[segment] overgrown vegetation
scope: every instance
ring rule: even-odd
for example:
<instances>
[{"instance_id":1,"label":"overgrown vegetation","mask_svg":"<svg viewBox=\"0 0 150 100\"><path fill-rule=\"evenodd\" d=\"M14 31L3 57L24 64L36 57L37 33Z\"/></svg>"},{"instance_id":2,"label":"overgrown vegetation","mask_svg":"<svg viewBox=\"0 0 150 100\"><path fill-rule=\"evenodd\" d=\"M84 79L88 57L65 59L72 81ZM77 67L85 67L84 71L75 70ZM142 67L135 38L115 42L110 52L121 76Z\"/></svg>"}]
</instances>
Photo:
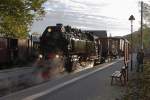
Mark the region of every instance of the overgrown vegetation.
<instances>
[{"instance_id":1,"label":"overgrown vegetation","mask_svg":"<svg viewBox=\"0 0 150 100\"><path fill-rule=\"evenodd\" d=\"M142 73L138 72L140 73L133 73L132 78L129 82L127 88L127 93L124 97L124 100L150 100L150 59L147 58L145 61L144 66L144 72Z\"/></svg>"},{"instance_id":2,"label":"overgrown vegetation","mask_svg":"<svg viewBox=\"0 0 150 100\"><path fill-rule=\"evenodd\" d=\"M143 43L144 49L146 49L150 48L150 28L146 25L144 25L143 34ZM133 40L133 48L139 48L140 47L140 43L141 35L140 30L137 31L131 34L134 36L132 36ZM130 35L127 35L126 37L131 43Z\"/></svg>"}]
</instances>

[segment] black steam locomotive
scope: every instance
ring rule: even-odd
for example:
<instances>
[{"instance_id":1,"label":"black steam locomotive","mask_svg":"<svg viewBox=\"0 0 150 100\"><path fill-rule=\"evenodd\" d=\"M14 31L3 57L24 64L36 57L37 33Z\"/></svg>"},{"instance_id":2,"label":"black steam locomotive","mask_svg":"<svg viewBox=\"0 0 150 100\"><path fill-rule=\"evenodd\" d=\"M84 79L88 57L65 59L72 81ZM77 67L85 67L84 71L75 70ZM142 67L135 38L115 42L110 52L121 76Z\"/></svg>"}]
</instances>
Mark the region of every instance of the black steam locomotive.
<instances>
[{"instance_id":1,"label":"black steam locomotive","mask_svg":"<svg viewBox=\"0 0 150 100\"><path fill-rule=\"evenodd\" d=\"M92 31L82 31L79 29L73 28L69 26L63 26L62 24L58 24L55 26L48 26L43 33L40 39L40 44L41 52L45 60L49 60L51 67L58 67L63 70L65 69L66 71L70 72L76 69L77 68L77 64L83 64L86 62L101 63L105 62L107 58L117 58L117 56L125 56L128 58L126 55L128 55L129 44L130 43L126 42L126 39L120 38L116 38L100 37L96 37Z\"/></svg>"},{"instance_id":2,"label":"black steam locomotive","mask_svg":"<svg viewBox=\"0 0 150 100\"><path fill-rule=\"evenodd\" d=\"M98 56L97 44L92 34L92 33L79 30L79 29L72 28L69 26L63 26L62 24L58 24L55 26L48 26L43 33L40 39L41 52L44 58L52 61L57 58L62 60L64 64L63 63L62 69L63 67L69 72L74 71L76 67L75 67L77 63L79 63L89 61L94 61Z\"/></svg>"}]
</instances>

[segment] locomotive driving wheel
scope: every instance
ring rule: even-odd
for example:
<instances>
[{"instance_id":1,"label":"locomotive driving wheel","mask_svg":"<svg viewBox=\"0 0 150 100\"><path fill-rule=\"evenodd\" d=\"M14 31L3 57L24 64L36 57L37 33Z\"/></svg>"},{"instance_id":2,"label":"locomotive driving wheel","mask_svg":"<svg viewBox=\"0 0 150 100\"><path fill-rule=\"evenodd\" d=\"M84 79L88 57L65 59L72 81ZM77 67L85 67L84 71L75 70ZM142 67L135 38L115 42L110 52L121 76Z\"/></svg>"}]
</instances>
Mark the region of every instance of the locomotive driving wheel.
<instances>
[{"instance_id":1,"label":"locomotive driving wheel","mask_svg":"<svg viewBox=\"0 0 150 100\"><path fill-rule=\"evenodd\" d=\"M66 57L65 62L65 68L67 72L72 72L72 64L71 57Z\"/></svg>"},{"instance_id":2,"label":"locomotive driving wheel","mask_svg":"<svg viewBox=\"0 0 150 100\"><path fill-rule=\"evenodd\" d=\"M75 57L69 56L71 57L67 57L65 63L65 68L67 72L71 72L76 70L78 62L78 60L76 59L73 58Z\"/></svg>"}]
</instances>

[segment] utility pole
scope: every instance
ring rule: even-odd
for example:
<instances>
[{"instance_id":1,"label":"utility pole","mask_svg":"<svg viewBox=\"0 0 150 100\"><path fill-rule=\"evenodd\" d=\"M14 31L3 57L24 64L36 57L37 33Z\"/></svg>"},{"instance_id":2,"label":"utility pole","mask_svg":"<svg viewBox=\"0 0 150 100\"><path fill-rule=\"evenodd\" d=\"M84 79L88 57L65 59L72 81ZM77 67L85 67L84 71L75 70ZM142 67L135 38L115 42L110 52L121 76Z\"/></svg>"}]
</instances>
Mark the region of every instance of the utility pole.
<instances>
[{"instance_id":1,"label":"utility pole","mask_svg":"<svg viewBox=\"0 0 150 100\"><path fill-rule=\"evenodd\" d=\"M141 49L143 49L143 1L141 1L141 40L140 38Z\"/></svg>"}]
</instances>

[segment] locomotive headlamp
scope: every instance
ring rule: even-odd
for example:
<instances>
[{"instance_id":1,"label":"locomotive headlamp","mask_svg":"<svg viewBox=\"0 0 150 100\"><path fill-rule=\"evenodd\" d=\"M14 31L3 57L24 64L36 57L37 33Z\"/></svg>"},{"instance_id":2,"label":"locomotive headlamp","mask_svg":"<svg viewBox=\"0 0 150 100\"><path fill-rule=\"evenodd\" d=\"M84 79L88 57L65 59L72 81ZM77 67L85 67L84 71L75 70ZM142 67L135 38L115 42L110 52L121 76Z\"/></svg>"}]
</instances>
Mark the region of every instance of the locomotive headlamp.
<instances>
[{"instance_id":1,"label":"locomotive headlamp","mask_svg":"<svg viewBox=\"0 0 150 100\"><path fill-rule=\"evenodd\" d=\"M57 53L55 57L58 58L60 57Z\"/></svg>"},{"instance_id":2,"label":"locomotive headlamp","mask_svg":"<svg viewBox=\"0 0 150 100\"><path fill-rule=\"evenodd\" d=\"M52 31L51 28L48 28L48 32L51 32Z\"/></svg>"},{"instance_id":3,"label":"locomotive headlamp","mask_svg":"<svg viewBox=\"0 0 150 100\"><path fill-rule=\"evenodd\" d=\"M39 54L39 59L42 59L43 57L43 55L41 54Z\"/></svg>"}]
</instances>

